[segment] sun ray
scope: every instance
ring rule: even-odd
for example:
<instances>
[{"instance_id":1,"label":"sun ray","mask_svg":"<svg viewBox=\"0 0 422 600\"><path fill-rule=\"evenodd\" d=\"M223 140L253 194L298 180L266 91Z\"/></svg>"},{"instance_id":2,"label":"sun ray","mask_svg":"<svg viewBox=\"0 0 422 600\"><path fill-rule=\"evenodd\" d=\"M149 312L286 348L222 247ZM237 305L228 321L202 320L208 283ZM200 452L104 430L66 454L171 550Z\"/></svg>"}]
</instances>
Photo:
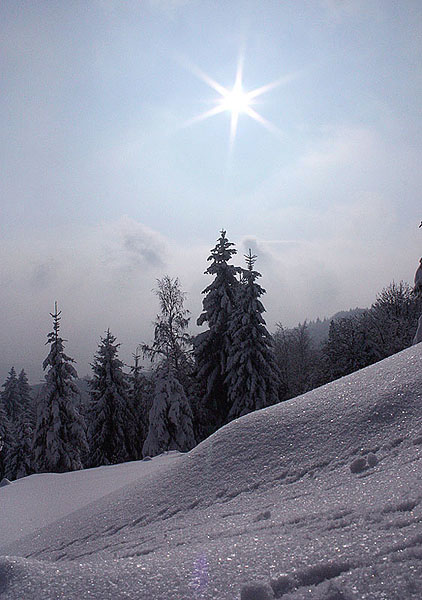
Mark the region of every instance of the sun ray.
<instances>
[{"instance_id":1,"label":"sun ray","mask_svg":"<svg viewBox=\"0 0 422 600\"><path fill-rule=\"evenodd\" d=\"M288 83L297 77L297 73L292 73L267 84L259 87L249 92L248 93L249 98L253 99L271 90L280 86Z\"/></svg>"},{"instance_id":2,"label":"sun ray","mask_svg":"<svg viewBox=\"0 0 422 600\"><path fill-rule=\"evenodd\" d=\"M232 149L236 135L238 122L239 114L237 111L233 111L231 115L230 132L230 136L229 141L230 149Z\"/></svg>"},{"instance_id":3,"label":"sun ray","mask_svg":"<svg viewBox=\"0 0 422 600\"><path fill-rule=\"evenodd\" d=\"M228 93L229 91L209 76L195 65L191 65L190 70L199 78L216 91L222 96Z\"/></svg>"},{"instance_id":4,"label":"sun ray","mask_svg":"<svg viewBox=\"0 0 422 600\"><path fill-rule=\"evenodd\" d=\"M275 134L280 135L282 134L281 130L279 129L269 121L250 107L248 107L246 111L247 114L253 119L259 123L265 128L269 131Z\"/></svg>"},{"instance_id":5,"label":"sun ray","mask_svg":"<svg viewBox=\"0 0 422 600\"><path fill-rule=\"evenodd\" d=\"M243 90L243 74L244 54L240 53L237 64L235 79L232 89L227 88L217 82L195 65L190 64L189 67L192 73L217 92L221 96L216 100L217 104L213 108L188 121L184 126L188 126L197 122L202 121L221 113L226 112L230 112L230 122L229 145L231 151L234 145L239 123L239 118L241 114L245 114L274 134L280 135L281 131L274 125L260 114L251 106L254 102L256 98L276 88L289 82L297 74L291 74L249 91Z\"/></svg>"},{"instance_id":6,"label":"sun ray","mask_svg":"<svg viewBox=\"0 0 422 600\"><path fill-rule=\"evenodd\" d=\"M217 105L211 109L187 121L183 124L183 127L188 127L196 123L207 119L223 112L226 110L223 106L219 105Z\"/></svg>"}]
</instances>

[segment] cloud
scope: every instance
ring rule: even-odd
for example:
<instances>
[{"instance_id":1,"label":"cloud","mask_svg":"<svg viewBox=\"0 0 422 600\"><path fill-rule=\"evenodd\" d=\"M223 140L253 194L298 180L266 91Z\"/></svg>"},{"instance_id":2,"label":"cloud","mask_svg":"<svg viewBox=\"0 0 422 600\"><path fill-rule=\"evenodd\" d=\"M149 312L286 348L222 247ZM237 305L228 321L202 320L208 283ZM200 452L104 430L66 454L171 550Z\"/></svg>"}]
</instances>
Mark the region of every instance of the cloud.
<instances>
[{"instance_id":1,"label":"cloud","mask_svg":"<svg viewBox=\"0 0 422 600\"><path fill-rule=\"evenodd\" d=\"M82 376L88 372L101 335L109 327L121 344L120 357L129 364L137 345L152 340L153 321L159 309L155 294L156 280L166 274L180 279L182 288L187 294L186 306L191 312L191 333L199 332L194 323L202 309L202 291L213 279L204 273L214 239L208 244L190 241L178 243L128 216L93 227L69 228L55 238L2 241L0 307L4 318L0 322L0 334L4 342L0 378L13 366L27 369L31 381L36 382L42 376L41 366L46 350L46 335L51 329L50 313L56 299L63 314L62 331L68 353L77 360L78 373ZM420 256L420 232L415 221L413 234L398 241L391 236L398 215L386 210L383 196L362 190L346 203L322 207L279 206L277 214L267 212L266 217L277 224L293 219L303 222L304 237L245 235L234 236L228 231L229 239L235 243L238 251L232 263L244 267L243 255L251 248L257 258L256 268L262 275L261 284L268 292L263 298L268 328L273 331L278 321L290 327L306 319L329 316L341 310L357 306L369 306L380 291L394 279L412 281ZM312 227L317 231L313 237L305 232Z\"/></svg>"},{"instance_id":2,"label":"cloud","mask_svg":"<svg viewBox=\"0 0 422 600\"><path fill-rule=\"evenodd\" d=\"M32 272L29 277L29 283L35 290L42 289L50 288L55 280L57 275L56 266L55 262L52 260L47 261L39 263L34 266Z\"/></svg>"},{"instance_id":3,"label":"cloud","mask_svg":"<svg viewBox=\"0 0 422 600\"><path fill-rule=\"evenodd\" d=\"M258 256L256 267L263 275L261 282L268 292L264 299L270 330L278 320L288 327L306 319L330 316L338 311L357 306L370 306L379 292L393 280L412 281L420 250L420 232L417 211L410 204L404 211L403 194L416 187L419 177L411 150L404 145L392 145L372 129L342 125L322 130L296 160L284 164L259 188L241 202L252 209L258 236L242 235L240 245L245 252L250 247ZM405 226L409 234L402 234Z\"/></svg>"},{"instance_id":4,"label":"cloud","mask_svg":"<svg viewBox=\"0 0 422 600\"><path fill-rule=\"evenodd\" d=\"M132 219L127 216L123 216L117 221L111 224L103 224L100 229L100 235L103 239L104 251L103 259L106 264L118 270L127 271L132 271L137 270L141 267L163 268L166 262L167 246L166 240L159 233Z\"/></svg>"},{"instance_id":5,"label":"cloud","mask_svg":"<svg viewBox=\"0 0 422 600\"><path fill-rule=\"evenodd\" d=\"M22 353L22 349L30 350L28 363L22 364L36 380L41 376L40 366L43 358L45 338L51 326L49 314L56 299L63 312L62 328L64 337L69 340L70 352L78 362L83 374L87 371L100 336L109 326L119 339L121 335L132 347L127 349L125 359L129 359L134 346L151 335L150 324L157 310L151 292L157 278L166 273L169 248L167 240L157 232L126 216L117 220L92 227L72 228L50 240L30 238L3 243L0 276L8 284L0 289L0 305L3 315L8 315L0 324L2 339L9 340L2 359L11 365Z\"/></svg>"}]
</instances>

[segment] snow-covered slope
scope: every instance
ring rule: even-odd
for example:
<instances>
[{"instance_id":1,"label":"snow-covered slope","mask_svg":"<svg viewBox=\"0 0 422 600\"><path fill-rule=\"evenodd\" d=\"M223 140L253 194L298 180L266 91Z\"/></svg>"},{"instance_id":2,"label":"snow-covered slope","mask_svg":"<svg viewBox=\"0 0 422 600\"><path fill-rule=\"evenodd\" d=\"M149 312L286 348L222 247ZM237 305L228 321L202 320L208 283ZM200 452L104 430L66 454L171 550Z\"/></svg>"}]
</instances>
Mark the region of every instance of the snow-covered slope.
<instances>
[{"instance_id":1,"label":"snow-covered slope","mask_svg":"<svg viewBox=\"0 0 422 600\"><path fill-rule=\"evenodd\" d=\"M0 560L0 597L9 600L70 598L178 600L209 599L220 600L317 599L332 600L392 600L421 599L422 591L422 344L366 369L293 400L244 417L223 428L188 454L177 456L128 485L17 542L0 548L0 553L10 555ZM0 507L4 502L4 494L11 486L0 489Z\"/></svg>"},{"instance_id":2,"label":"snow-covered slope","mask_svg":"<svg viewBox=\"0 0 422 600\"><path fill-rule=\"evenodd\" d=\"M113 465L67 473L41 474L33 475L16 481L1 490L0 495L0 544L5 545L17 540L31 533L120 488L127 484L137 480L154 470L155 474L177 456L178 452L154 457L154 461L135 461L118 465Z\"/></svg>"}]
</instances>

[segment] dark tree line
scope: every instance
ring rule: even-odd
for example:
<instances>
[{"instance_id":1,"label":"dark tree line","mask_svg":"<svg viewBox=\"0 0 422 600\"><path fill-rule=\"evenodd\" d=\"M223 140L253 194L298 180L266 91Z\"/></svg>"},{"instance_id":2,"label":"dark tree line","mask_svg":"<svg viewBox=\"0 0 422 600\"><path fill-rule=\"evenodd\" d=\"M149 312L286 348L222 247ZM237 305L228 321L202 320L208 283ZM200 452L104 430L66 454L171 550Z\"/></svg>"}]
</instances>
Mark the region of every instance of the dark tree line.
<instances>
[{"instance_id":1,"label":"dark tree line","mask_svg":"<svg viewBox=\"0 0 422 600\"><path fill-rule=\"evenodd\" d=\"M17 376L13 366L0 392L0 475L13 479L37 472L59 472L135 460L170 450L186 451L226 423L250 412L288 399L396 353L411 344L421 310L422 299L405 283L393 283L382 291L371 308L332 319L325 340L316 342L306 321L291 330L279 325L273 336L266 328L262 298L266 291L257 283L261 275L255 268L256 257L250 251L245 257L246 269L230 263L237 252L223 230L208 259L209 265L205 273L213 278L203 292L203 310L196 323L207 328L193 338L189 333L190 314L184 307L185 296L178 279L165 276L157 281L156 293L160 310L155 320L153 342L138 344L129 373L118 356L120 344L109 330L102 337L92 363L93 374L89 382L89 402L82 401L76 382L77 376L73 359L64 353L65 340L60 335L61 312L55 307L52 330L47 337L49 352L44 362L45 385L34 403L25 371ZM145 370L141 364L141 357L151 360L151 369Z\"/></svg>"},{"instance_id":2,"label":"dark tree line","mask_svg":"<svg viewBox=\"0 0 422 600\"><path fill-rule=\"evenodd\" d=\"M356 311L331 321L326 339L319 343L314 342L311 333L311 329L305 322L292 329L284 329L280 323L274 336L276 357L280 372L282 399L290 398L377 362L406 348L412 344L422 306L422 299L418 298L411 286L403 282L398 283L393 282L380 293L374 303L369 309Z\"/></svg>"}]
</instances>

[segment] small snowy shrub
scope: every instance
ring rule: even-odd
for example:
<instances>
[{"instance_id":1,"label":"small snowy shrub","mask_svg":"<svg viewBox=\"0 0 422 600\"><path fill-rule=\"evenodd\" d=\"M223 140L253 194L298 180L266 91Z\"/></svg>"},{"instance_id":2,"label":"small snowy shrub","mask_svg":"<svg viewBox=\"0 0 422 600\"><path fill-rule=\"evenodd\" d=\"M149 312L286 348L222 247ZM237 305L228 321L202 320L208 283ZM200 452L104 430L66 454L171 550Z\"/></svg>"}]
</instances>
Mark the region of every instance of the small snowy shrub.
<instances>
[{"instance_id":1,"label":"small snowy shrub","mask_svg":"<svg viewBox=\"0 0 422 600\"><path fill-rule=\"evenodd\" d=\"M363 472L366 468L367 467L367 463L366 458L360 457L352 461L350 465L350 471L353 473L359 473Z\"/></svg>"},{"instance_id":2,"label":"small snowy shrub","mask_svg":"<svg viewBox=\"0 0 422 600\"><path fill-rule=\"evenodd\" d=\"M244 585L241 590L241 600L273 600L274 596L273 591L270 585L264 582L252 582Z\"/></svg>"}]
</instances>

